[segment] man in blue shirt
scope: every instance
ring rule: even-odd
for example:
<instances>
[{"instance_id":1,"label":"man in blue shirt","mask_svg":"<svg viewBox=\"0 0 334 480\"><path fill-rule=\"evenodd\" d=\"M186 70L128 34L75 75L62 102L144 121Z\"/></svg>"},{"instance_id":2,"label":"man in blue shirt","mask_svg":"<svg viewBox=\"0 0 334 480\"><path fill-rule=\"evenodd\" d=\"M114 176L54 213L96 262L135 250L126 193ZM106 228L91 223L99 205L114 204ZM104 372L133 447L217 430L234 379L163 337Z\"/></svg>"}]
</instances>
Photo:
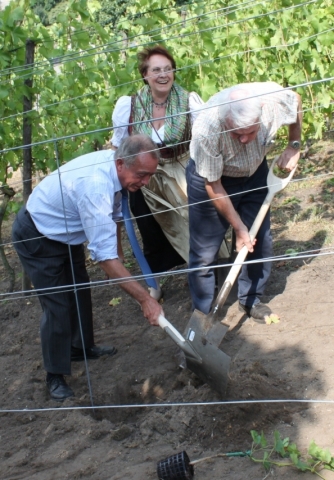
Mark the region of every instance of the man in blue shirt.
<instances>
[{"instance_id":1,"label":"man in blue shirt","mask_svg":"<svg viewBox=\"0 0 334 480\"><path fill-rule=\"evenodd\" d=\"M155 173L159 159L159 153L154 142L147 135L135 135L125 139L116 152L104 150L81 156L67 163L46 177L33 191L25 207L20 210L13 225L13 236L14 246L27 273L37 291L43 311L40 329L44 367L47 372L46 382L51 398L61 401L74 394L64 379L64 375L71 375L71 361L116 354L117 350L113 347L102 347L94 344L92 309L89 280L85 265L84 242L88 240L88 247L92 260L97 262L109 278L130 278L119 286L140 303L145 318L153 325L158 325L158 315L163 312L161 307L138 282L131 280L131 275L121 262L120 247L117 241L117 221L122 218L121 206L122 188L133 192L148 184L150 177Z\"/></svg>"}]
</instances>

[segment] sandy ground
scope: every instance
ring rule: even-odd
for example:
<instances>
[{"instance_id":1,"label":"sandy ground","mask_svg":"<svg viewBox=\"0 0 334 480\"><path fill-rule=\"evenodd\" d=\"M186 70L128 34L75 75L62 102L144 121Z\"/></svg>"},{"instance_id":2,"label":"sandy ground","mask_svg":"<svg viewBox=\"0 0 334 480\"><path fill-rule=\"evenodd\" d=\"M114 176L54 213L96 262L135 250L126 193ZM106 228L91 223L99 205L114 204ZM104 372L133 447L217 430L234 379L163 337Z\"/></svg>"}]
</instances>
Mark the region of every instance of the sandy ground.
<instances>
[{"instance_id":1,"label":"sandy ground","mask_svg":"<svg viewBox=\"0 0 334 480\"><path fill-rule=\"evenodd\" d=\"M210 404L221 400L218 394L188 370L181 370L174 360L175 345L160 328L151 328L141 315L138 305L117 287L104 284L92 289L94 310L96 343L116 345L119 351L116 356L88 362L88 371L83 363L73 363L72 376L67 379L76 396L60 404L50 399L47 393L40 349L39 330L40 307L37 297L6 299L0 305L0 456L1 460L0 479L30 479L39 480L88 478L93 480L116 479L157 480L156 462L185 450L192 460L221 453L250 450L252 442L250 430L263 431L270 441L275 430L295 443L305 453L312 440L334 454L333 403L293 403L289 400L326 400L334 402L334 332L333 313L334 257L328 256L313 259L275 262L265 299L281 319L277 324L259 325L243 316L238 310L233 291L226 307L225 322L230 326L220 348L232 358L226 400L242 402L237 404ZM231 480L275 478L289 479L312 478L312 473L301 473L289 467L273 467L269 472L248 458L213 458L195 466L195 478L203 480L227 479ZM164 309L167 318L182 332L191 315L191 306L186 274L175 273L164 284ZM325 239L319 232L319 224L310 224L303 234L287 225L296 212L286 207L282 221L272 228L277 247L281 252L299 243L304 250L307 241L314 248L322 248ZM87 265L92 281L103 280L103 275L98 266L88 261ZM8 247L8 259L18 274L20 270L15 253ZM280 403L262 403L248 404L241 401L256 400L286 400ZM6 277L1 269L1 292L6 290ZM323 470L322 475L328 480L334 479L334 473ZM138 273L138 269L129 252L132 273ZM121 298L119 305L109 306L110 299ZM190 402L203 402L208 404L199 406L181 405ZM293 192L306 199L311 191ZM20 291L20 279L17 274L16 290ZM9 240L9 221L4 240ZM42 411L21 411L24 409L42 409Z\"/></svg>"}]
</instances>

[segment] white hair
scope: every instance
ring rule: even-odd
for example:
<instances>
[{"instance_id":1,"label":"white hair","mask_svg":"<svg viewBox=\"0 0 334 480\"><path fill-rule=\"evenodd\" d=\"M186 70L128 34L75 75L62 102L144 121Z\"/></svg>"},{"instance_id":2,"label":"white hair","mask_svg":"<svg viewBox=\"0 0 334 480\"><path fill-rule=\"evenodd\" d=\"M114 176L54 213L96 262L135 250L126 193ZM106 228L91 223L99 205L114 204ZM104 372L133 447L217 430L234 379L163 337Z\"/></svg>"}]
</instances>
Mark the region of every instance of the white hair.
<instances>
[{"instance_id":1,"label":"white hair","mask_svg":"<svg viewBox=\"0 0 334 480\"><path fill-rule=\"evenodd\" d=\"M219 106L219 114L220 118L223 123L228 123L229 127L236 128L245 128L259 122L261 115L262 104L260 96L255 96L256 95L252 88L249 84L237 85L226 90L226 94L223 100L224 104Z\"/></svg>"}]
</instances>

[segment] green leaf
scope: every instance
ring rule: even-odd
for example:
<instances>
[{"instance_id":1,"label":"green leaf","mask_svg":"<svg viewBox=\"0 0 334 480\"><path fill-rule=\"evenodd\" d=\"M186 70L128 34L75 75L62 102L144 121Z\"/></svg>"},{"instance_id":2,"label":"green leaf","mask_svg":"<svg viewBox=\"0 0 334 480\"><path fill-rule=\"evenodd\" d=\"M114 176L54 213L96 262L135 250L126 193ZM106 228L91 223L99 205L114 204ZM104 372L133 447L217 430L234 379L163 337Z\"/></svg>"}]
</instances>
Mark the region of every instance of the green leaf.
<instances>
[{"instance_id":1,"label":"green leaf","mask_svg":"<svg viewBox=\"0 0 334 480\"><path fill-rule=\"evenodd\" d=\"M122 299L120 298L122 297L114 297L113 299L109 301L109 305L112 306L116 306L120 304Z\"/></svg>"},{"instance_id":2,"label":"green leaf","mask_svg":"<svg viewBox=\"0 0 334 480\"><path fill-rule=\"evenodd\" d=\"M254 443L261 446L263 448L267 446L267 441L262 431L260 435L257 431L253 430L250 430L252 431L250 432Z\"/></svg>"},{"instance_id":3,"label":"green leaf","mask_svg":"<svg viewBox=\"0 0 334 480\"><path fill-rule=\"evenodd\" d=\"M212 79L206 78L205 82L202 88L202 91L203 99L207 99L217 92L217 87L216 85L217 83L216 79Z\"/></svg>"},{"instance_id":4,"label":"green leaf","mask_svg":"<svg viewBox=\"0 0 334 480\"><path fill-rule=\"evenodd\" d=\"M289 456L289 455L286 450L287 445L289 441L289 439L288 438L283 441L281 440L280 435L278 431L275 431L274 434L274 447L275 451L283 457Z\"/></svg>"},{"instance_id":5,"label":"green leaf","mask_svg":"<svg viewBox=\"0 0 334 480\"><path fill-rule=\"evenodd\" d=\"M216 51L215 50L216 48L214 43L213 43L211 38L206 37L205 39L204 37L203 43L204 49L208 52L212 53Z\"/></svg>"},{"instance_id":6,"label":"green leaf","mask_svg":"<svg viewBox=\"0 0 334 480\"><path fill-rule=\"evenodd\" d=\"M257 431L253 430L251 430L250 433L251 433L252 439L254 443L259 445L260 443L261 436L260 435Z\"/></svg>"},{"instance_id":7,"label":"green leaf","mask_svg":"<svg viewBox=\"0 0 334 480\"><path fill-rule=\"evenodd\" d=\"M57 22L61 23L62 24L67 24L68 20L68 16L64 13L59 13L57 16Z\"/></svg>"},{"instance_id":8,"label":"green leaf","mask_svg":"<svg viewBox=\"0 0 334 480\"><path fill-rule=\"evenodd\" d=\"M297 453L293 453L289 455L293 463L299 470L304 471L309 470L309 467L305 462L301 461L299 455L295 454Z\"/></svg>"},{"instance_id":9,"label":"green leaf","mask_svg":"<svg viewBox=\"0 0 334 480\"><path fill-rule=\"evenodd\" d=\"M298 254L298 250L291 248L290 248L285 251L285 255L294 256L296 256Z\"/></svg>"},{"instance_id":10,"label":"green leaf","mask_svg":"<svg viewBox=\"0 0 334 480\"><path fill-rule=\"evenodd\" d=\"M8 97L9 93L9 91L7 89L0 85L0 98L4 99L4 98Z\"/></svg>"},{"instance_id":11,"label":"green leaf","mask_svg":"<svg viewBox=\"0 0 334 480\"><path fill-rule=\"evenodd\" d=\"M310 18L310 24L313 28L316 34L317 33L320 31L319 20L318 18L314 17L312 18Z\"/></svg>"},{"instance_id":12,"label":"green leaf","mask_svg":"<svg viewBox=\"0 0 334 480\"><path fill-rule=\"evenodd\" d=\"M330 463L332 460L332 456L329 450L327 449L323 449L319 448L313 440L310 445L308 450L308 454L312 456L314 458L323 461L321 462Z\"/></svg>"},{"instance_id":13,"label":"green leaf","mask_svg":"<svg viewBox=\"0 0 334 480\"><path fill-rule=\"evenodd\" d=\"M321 94L320 92L318 96L318 100L321 104L322 103L324 108L328 108L328 107L332 101L332 97L328 92L324 90Z\"/></svg>"},{"instance_id":14,"label":"green leaf","mask_svg":"<svg viewBox=\"0 0 334 480\"><path fill-rule=\"evenodd\" d=\"M259 48L263 46L263 42L261 37L253 36L252 36L249 41L249 45L251 49L255 49Z\"/></svg>"},{"instance_id":15,"label":"green leaf","mask_svg":"<svg viewBox=\"0 0 334 480\"><path fill-rule=\"evenodd\" d=\"M7 25L9 26L13 26L15 22L18 22L23 20L24 16L24 11L22 7L18 7L13 10L12 10L8 19Z\"/></svg>"}]
</instances>

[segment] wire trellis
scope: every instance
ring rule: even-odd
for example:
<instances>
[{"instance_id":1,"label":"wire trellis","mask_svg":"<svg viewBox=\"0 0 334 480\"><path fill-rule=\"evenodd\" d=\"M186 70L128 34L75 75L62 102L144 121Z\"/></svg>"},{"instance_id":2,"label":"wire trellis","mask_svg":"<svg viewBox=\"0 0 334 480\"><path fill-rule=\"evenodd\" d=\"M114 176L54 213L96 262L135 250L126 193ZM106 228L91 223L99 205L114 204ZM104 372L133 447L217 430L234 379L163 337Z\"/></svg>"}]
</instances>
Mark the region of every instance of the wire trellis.
<instances>
[{"instance_id":1,"label":"wire trellis","mask_svg":"<svg viewBox=\"0 0 334 480\"><path fill-rule=\"evenodd\" d=\"M91 406L73 406L69 407L21 409L0 409L0 413L18 413L56 411L75 410L91 409L150 408L188 406L186 407L197 406L230 405L250 404L291 403L316 403L333 404L334 400L320 399L291 399L273 400L269 399L253 400L224 401L216 402L187 402L143 404L113 405L107 405L99 406L93 405L93 397L89 377L88 365L86 361L86 371L91 402ZM334 245L329 247L308 251L299 252L295 256L287 255L283 255L272 257L250 262L248 261L242 263L245 264L261 262L290 261L320 257L326 257L334 254ZM1 154L27 147L32 147L49 143L55 144L56 159L59 160L57 154L57 143L64 140L78 136L89 135L94 133L113 130L111 126L107 127L72 135L63 136L58 138L53 138L23 146L22 145L0 151ZM311 0L306 2L279 10L275 10L259 15L238 21L229 23L223 26L229 26L240 23L271 14L271 15L287 9L297 8L314 3L318 0ZM80 283L80 288L86 286L89 288L98 288L108 284L117 285L130 280L127 278L95 282L91 282L86 285ZM61 63L68 61L72 61L87 55L105 54L105 51L90 53L91 48L84 51L61 57ZM301 88L319 83L328 83L332 81L334 77L330 77L304 83L289 88ZM0 294L0 301L11 299L16 300L28 292L19 291L12 294ZM150 276L171 276L189 273L190 269L185 268L176 271L166 272ZM190 65L176 70L178 71L216 61L218 59L228 58L228 55ZM46 105L40 105L37 109L46 108L66 102L71 102L76 99L86 97L86 95L64 100L64 101ZM248 53L263 51L270 48L278 48L283 46L279 46L260 48L232 54L237 55ZM195 32L197 34L204 31L211 32L218 28L222 28L222 24ZM317 176L312 176L312 179L328 176L334 176L334 171ZM72 291L75 291L79 285L73 284L65 286ZM130 279L142 280L146 279L144 275L138 275ZM40 68L50 64L41 62L41 64L35 64L34 67ZM307 38L315 37L333 30L329 29ZM119 42L102 45L97 48L107 48ZM140 81L138 80L111 87L115 88ZM225 8L205 13L205 15L218 12L220 10L224 12ZM189 22L196 20L201 17L201 15L186 20ZM19 67L14 67L18 70L13 69L11 73L20 73ZM16 115L4 117L3 120L21 115L22 114L14 114ZM245 2L241 8L246 7L253 2ZM296 45L299 41L284 46L287 47ZM87 95L94 95L102 92L98 91ZM191 112L183 112L175 116L187 114ZM59 175L59 180L61 183L61 177L58 171L54 173ZM8 246L8 243L3 243L0 247ZM6 69L3 73L8 74L10 69ZM154 31L149 32L145 32L145 35L154 33ZM293 181L306 181L304 178ZM16 78L26 78L24 75ZM227 263L226 268L232 265ZM138 48L138 44L136 47L127 47L130 48ZM147 45L147 43L143 43L141 46ZM321 108L319 105L313 108ZM210 107L202 107L203 110ZM140 122L134 122L133 126ZM66 218L66 214L64 210L64 218ZM38 295L37 291L32 295ZM24 68L31 68L31 65ZM119 50L124 50L124 48L119 48ZM212 268L222 268L217 266ZM260 5L264 2L258 2ZM160 30L156 33L160 34ZM235 6L225 7L230 8Z\"/></svg>"}]
</instances>

